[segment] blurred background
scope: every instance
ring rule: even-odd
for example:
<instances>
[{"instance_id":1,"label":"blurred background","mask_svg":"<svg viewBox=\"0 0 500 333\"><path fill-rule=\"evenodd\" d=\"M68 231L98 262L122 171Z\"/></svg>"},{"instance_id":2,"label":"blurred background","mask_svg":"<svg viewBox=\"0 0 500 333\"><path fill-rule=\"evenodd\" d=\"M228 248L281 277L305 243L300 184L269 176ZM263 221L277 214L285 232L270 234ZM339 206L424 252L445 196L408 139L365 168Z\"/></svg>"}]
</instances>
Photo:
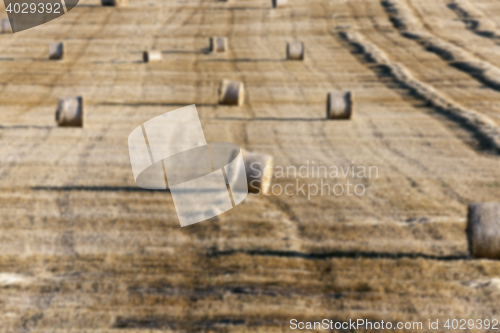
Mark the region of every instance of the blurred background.
<instances>
[{"instance_id":1,"label":"blurred background","mask_svg":"<svg viewBox=\"0 0 500 333\"><path fill-rule=\"evenodd\" d=\"M308 1L290 0L274 9L271 0L176 0L130 1L127 6L104 6L97 0L82 0L73 10L54 20L23 32L0 34L0 332L109 332L127 328L131 333L152 330L175 332L289 332L291 319L306 321L364 319L375 321L415 321L494 318L500 303L500 265L497 261L470 257L467 236L467 206L474 202L497 201L500 194L500 56L500 2L489 0L326 0ZM272 185L295 185L288 192L252 195L234 209L207 221L181 228L170 192L141 190L134 182L127 145L128 135L140 124L163 113L195 103L207 141L232 142L246 150L272 156L276 167L324 166L377 168L377 176L359 177L349 172L335 177L274 175ZM83 127L58 126L54 116L60 97L83 96ZM334 89L353 94L352 118L343 120L326 118L327 94ZM219 84L224 79L242 82L246 91L243 105L224 105L219 102ZM321 180L330 184L363 184L364 195L307 195L311 185L322 186ZM291 60L287 56L287 42L303 42L303 59ZM63 60L49 60L49 43L64 42ZM228 40L225 52L211 52L209 37L222 36ZM159 51L162 61L143 61L143 51ZM305 184L305 194L296 190ZM0 18L8 17L3 7Z\"/></svg>"}]
</instances>

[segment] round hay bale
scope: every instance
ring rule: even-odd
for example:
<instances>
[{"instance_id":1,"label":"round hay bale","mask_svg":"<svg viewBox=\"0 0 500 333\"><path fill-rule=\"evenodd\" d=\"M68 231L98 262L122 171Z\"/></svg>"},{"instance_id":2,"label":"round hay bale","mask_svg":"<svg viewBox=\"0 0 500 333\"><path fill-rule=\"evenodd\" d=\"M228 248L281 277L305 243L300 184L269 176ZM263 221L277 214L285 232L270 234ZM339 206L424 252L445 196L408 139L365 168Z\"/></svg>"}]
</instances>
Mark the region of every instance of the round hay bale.
<instances>
[{"instance_id":1,"label":"round hay bale","mask_svg":"<svg viewBox=\"0 0 500 333\"><path fill-rule=\"evenodd\" d=\"M241 106L244 102L244 83L236 81L222 80L219 89L219 104L228 105L236 105Z\"/></svg>"},{"instance_id":2,"label":"round hay bale","mask_svg":"<svg viewBox=\"0 0 500 333\"><path fill-rule=\"evenodd\" d=\"M218 36L214 37L210 37L210 51L213 53L221 53L226 52L227 48L227 40L225 37L221 37Z\"/></svg>"},{"instance_id":3,"label":"round hay bale","mask_svg":"<svg viewBox=\"0 0 500 333\"><path fill-rule=\"evenodd\" d=\"M12 28L10 22L11 21L7 18L5 18L1 20L1 32L4 33L12 33Z\"/></svg>"},{"instance_id":4,"label":"round hay bale","mask_svg":"<svg viewBox=\"0 0 500 333\"><path fill-rule=\"evenodd\" d=\"M58 107L56 111L56 121L60 127L83 127L84 108L83 101L83 97L66 97L64 98L60 98L58 103Z\"/></svg>"},{"instance_id":5,"label":"round hay bale","mask_svg":"<svg viewBox=\"0 0 500 333\"><path fill-rule=\"evenodd\" d=\"M304 51L305 51L303 42L299 42L295 41L297 42L291 42L287 43L287 59L290 60L304 60Z\"/></svg>"},{"instance_id":6,"label":"round hay bale","mask_svg":"<svg viewBox=\"0 0 500 333\"><path fill-rule=\"evenodd\" d=\"M161 51L151 50L149 51L144 51L143 54L143 58L144 62L148 63L149 62L161 62L162 58L162 54Z\"/></svg>"},{"instance_id":7,"label":"round hay bale","mask_svg":"<svg viewBox=\"0 0 500 333\"><path fill-rule=\"evenodd\" d=\"M246 151L242 149L243 158L245 163L245 168L247 177L248 189L249 193L265 194L269 194L269 192L271 185L273 173L273 157L268 155L251 152Z\"/></svg>"},{"instance_id":8,"label":"round hay bale","mask_svg":"<svg viewBox=\"0 0 500 333\"><path fill-rule=\"evenodd\" d=\"M333 90L328 93L327 100L327 106L326 115L327 119L351 119L353 114L353 107L354 105L352 93L349 91L346 92Z\"/></svg>"},{"instance_id":9,"label":"round hay bale","mask_svg":"<svg viewBox=\"0 0 500 333\"><path fill-rule=\"evenodd\" d=\"M468 209L468 221L466 229L470 253L473 257L478 258L500 259L500 203L475 203L470 205Z\"/></svg>"},{"instance_id":10,"label":"round hay bale","mask_svg":"<svg viewBox=\"0 0 500 333\"><path fill-rule=\"evenodd\" d=\"M56 60L62 60L64 56L64 43L62 42L57 42L55 43L50 43L49 46L49 59Z\"/></svg>"},{"instance_id":11,"label":"round hay bale","mask_svg":"<svg viewBox=\"0 0 500 333\"><path fill-rule=\"evenodd\" d=\"M287 0L272 0L272 4L273 8L283 7L287 4Z\"/></svg>"},{"instance_id":12,"label":"round hay bale","mask_svg":"<svg viewBox=\"0 0 500 333\"><path fill-rule=\"evenodd\" d=\"M123 7L128 6L128 0L101 0L101 1L102 6L106 6Z\"/></svg>"}]
</instances>

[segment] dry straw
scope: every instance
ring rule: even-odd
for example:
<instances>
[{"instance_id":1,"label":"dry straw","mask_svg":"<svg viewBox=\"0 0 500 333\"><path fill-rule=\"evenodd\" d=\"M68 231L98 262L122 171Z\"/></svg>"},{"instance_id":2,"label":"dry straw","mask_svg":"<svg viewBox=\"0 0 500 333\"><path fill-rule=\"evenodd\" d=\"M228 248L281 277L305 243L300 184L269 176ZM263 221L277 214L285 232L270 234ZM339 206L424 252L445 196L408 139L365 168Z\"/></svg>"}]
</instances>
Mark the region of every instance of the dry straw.
<instances>
[{"instance_id":1,"label":"dry straw","mask_svg":"<svg viewBox=\"0 0 500 333\"><path fill-rule=\"evenodd\" d=\"M452 65L471 75L495 89L500 89L500 68L478 58L469 52L455 45L430 34L422 25L420 21L413 15L412 11L404 1L400 0L387 0L382 2L395 25L406 37L416 40L418 42L428 50L437 54Z\"/></svg>"},{"instance_id":2,"label":"dry straw","mask_svg":"<svg viewBox=\"0 0 500 333\"><path fill-rule=\"evenodd\" d=\"M471 2L463 0L455 0L449 5L468 25L469 23L469 28L478 34L487 37L493 37L497 38L500 37L500 31L496 23L489 18L481 11L476 7Z\"/></svg>"},{"instance_id":3,"label":"dry straw","mask_svg":"<svg viewBox=\"0 0 500 333\"><path fill-rule=\"evenodd\" d=\"M364 54L372 61L385 67L392 76L401 84L426 101L430 104L464 123L465 127L472 129L489 143L495 150L500 150L500 130L493 120L477 111L466 108L447 97L442 94L433 87L414 78L409 70L399 63L391 61L384 52L375 45L365 40L363 36L358 32L352 31L345 31L341 33L347 41L361 49Z\"/></svg>"}]
</instances>

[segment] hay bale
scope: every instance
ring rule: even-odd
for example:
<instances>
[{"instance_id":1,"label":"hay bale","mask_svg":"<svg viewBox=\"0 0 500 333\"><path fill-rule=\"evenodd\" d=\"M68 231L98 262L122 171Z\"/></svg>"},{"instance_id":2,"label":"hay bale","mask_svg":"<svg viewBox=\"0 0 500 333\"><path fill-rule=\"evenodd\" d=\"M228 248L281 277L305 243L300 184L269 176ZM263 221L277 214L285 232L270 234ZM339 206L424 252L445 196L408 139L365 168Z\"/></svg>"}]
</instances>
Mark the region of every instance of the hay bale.
<instances>
[{"instance_id":1,"label":"hay bale","mask_svg":"<svg viewBox=\"0 0 500 333\"><path fill-rule=\"evenodd\" d=\"M144 51L143 54L143 58L144 62L161 62L162 58L162 54L161 51L151 50L149 51Z\"/></svg>"},{"instance_id":2,"label":"hay bale","mask_svg":"<svg viewBox=\"0 0 500 333\"><path fill-rule=\"evenodd\" d=\"M268 155L251 152L246 151L242 149L243 159L244 160L248 186L248 190L250 193L265 194L269 194L270 189L272 180L273 170L273 157Z\"/></svg>"},{"instance_id":3,"label":"hay bale","mask_svg":"<svg viewBox=\"0 0 500 333\"><path fill-rule=\"evenodd\" d=\"M64 43L62 42L57 42L55 43L50 43L49 46L49 59L56 60L62 60L64 56Z\"/></svg>"},{"instance_id":4,"label":"hay bale","mask_svg":"<svg viewBox=\"0 0 500 333\"><path fill-rule=\"evenodd\" d=\"M236 105L241 106L244 102L244 83L236 81L222 80L219 89L219 104L228 105Z\"/></svg>"},{"instance_id":5,"label":"hay bale","mask_svg":"<svg viewBox=\"0 0 500 333\"><path fill-rule=\"evenodd\" d=\"M461 105L444 95L433 87L416 79L408 69L399 63L391 61L384 52L375 45L367 41L359 32L353 31L345 31L340 33L350 44L355 46L361 50L370 60L388 69L391 76L408 89L430 104L457 119L478 134L497 150L500 150L500 129L491 118L472 109L469 109Z\"/></svg>"},{"instance_id":6,"label":"hay bale","mask_svg":"<svg viewBox=\"0 0 500 333\"><path fill-rule=\"evenodd\" d=\"M305 51L303 42L299 42L295 41L296 42L291 42L287 43L287 59L290 60L304 60L304 51Z\"/></svg>"},{"instance_id":7,"label":"hay bale","mask_svg":"<svg viewBox=\"0 0 500 333\"><path fill-rule=\"evenodd\" d=\"M210 51L213 53L221 53L226 52L227 48L227 40L225 37L221 37L218 36L214 37L210 37Z\"/></svg>"},{"instance_id":8,"label":"hay bale","mask_svg":"<svg viewBox=\"0 0 500 333\"><path fill-rule=\"evenodd\" d=\"M473 257L478 258L500 259L500 203L479 203L471 204L468 209L468 214L467 235L470 253Z\"/></svg>"},{"instance_id":9,"label":"hay bale","mask_svg":"<svg viewBox=\"0 0 500 333\"><path fill-rule=\"evenodd\" d=\"M1 20L1 32L4 33L12 33L12 28L10 22L8 18L5 18Z\"/></svg>"},{"instance_id":10,"label":"hay bale","mask_svg":"<svg viewBox=\"0 0 500 333\"><path fill-rule=\"evenodd\" d=\"M273 8L283 7L287 4L287 0L272 0L272 4Z\"/></svg>"},{"instance_id":11,"label":"hay bale","mask_svg":"<svg viewBox=\"0 0 500 333\"><path fill-rule=\"evenodd\" d=\"M102 6L106 6L123 7L128 6L128 0L101 0L101 1Z\"/></svg>"},{"instance_id":12,"label":"hay bale","mask_svg":"<svg viewBox=\"0 0 500 333\"><path fill-rule=\"evenodd\" d=\"M352 93L348 90L347 92L334 90L328 93L327 98L327 108L326 113L327 119L351 119L353 112L353 107L354 105Z\"/></svg>"},{"instance_id":13,"label":"hay bale","mask_svg":"<svg viewBox=\"0 0 500 333\"><path fill-rule=\"evenodd\" d=\"M83 97L66 97L64 98L60 98L58 103L58 107L56 111L56 121L60 127L83 127L83 120L84 112Z\"/></svg>"}]
</instances>

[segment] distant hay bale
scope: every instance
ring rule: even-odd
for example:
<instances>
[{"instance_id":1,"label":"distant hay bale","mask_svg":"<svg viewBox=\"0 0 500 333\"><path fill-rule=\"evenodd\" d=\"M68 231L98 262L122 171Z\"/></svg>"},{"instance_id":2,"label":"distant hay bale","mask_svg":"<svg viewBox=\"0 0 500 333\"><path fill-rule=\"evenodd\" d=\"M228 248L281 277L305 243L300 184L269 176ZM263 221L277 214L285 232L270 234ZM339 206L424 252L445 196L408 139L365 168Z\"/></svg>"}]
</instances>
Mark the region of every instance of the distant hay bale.
<instances>
[{"instance_id":1,"label":"distant hay bale","mask_svg":"<svg viewBox=\"0 0 500 333\"><path fill-rule=\"evenodd\" d=\"M151 50L149 51L144 51L143 54L143 58L144 62L148 63L149 62L161 62L162 58L162 54L161 51Z\"/></svg>"},{"instance_id":2,"label":"distant hay bale","mask_svg":"<svg viewBox=\"0 0 500 333\"><path fill-rule=\"evenodd\" d=\"M273 8L283 7L286 6L287 2L287 0L272 0L272 4Z\"/></svg>"},{"instance_id":3,"label":"distant hay bale","mask_svg":"<svg viewBox=\"0 0 500 333\"><path fill-rule=\"evenodd\" d=\"M220 84L219 91L219 104L228 105L236 105L240 106L243 105L245 92L244 89L244 83L236 81L222 80Z\"/></svg>"},{"instance_id":4,"label":"distant hay bale","mask_svg":"<svg viewBox=\"0 0 500 333\"><path fill-rule=\"evenodd\" d=\"M245 168L247 176L248 187L249 193L259 193L268 194L271 186L273 171L273 157L268 155L245 151L246 150L242 150L243 157L245 164Z\"/></svg>"},{"instance_id":5,"label":"distant hay bale","mask_svg":"<svg viewBox=\"0 0 500 333\"><path fill-rule=\"evenodd\" d=\"M64 43L62 42L57 42L55 43L50 43L49 46L49 59L56 60L62 60L64 56Z\"/></svg>"},{"instance_id":6,"label":"distant hay bale","mask_svg":"<svg viewBox=\"0 0 500 333\"><path fill-rule=\"evenodd\" d=\"M101 0L102 7L103 6L108 6L123 7L128 6L128 0Z\"/></svg>"},{"instance_id":7,"label":"distant hay bale","mask_svg":"<svg viewBox=\"0 0 500 333\"><path fill-rule=\"evenodd\" d=\"M469 246L469 251L473 257L478 258L500 259L500 203L491 203L479 203L471 204L468 209L468 214L467 235Z\"/></svg>"},{"instance_id":8,"label":"distant hay bale","mask_svg":"<svg viewBox=\"0 0 500 333\"><path fill-rule=\"evenodd\" d=\"M1 32L4 33L12 33L12 28L10 22L8 18L5 18L1 20Z\"/></svg>"},{"instance_id":9,"label":"distant hay bale","mask_svg":"<svg viewBox=\"0 0 500 333\"><path fill-rule=\"evenodd\" d=\"M83 99L82 97L66 97L59 99L58 106L56 113L56 121L60 127L83 127L84 110Z\"/></svg>"},{"instance_id":10,"label":"distant hay bale","mask_svg":"<svg viewBox=\"0 0 500 333\"><path fill-rule=\"evenodd\" d=\"M295 41L296 42L291 42L287 43L287 59L290 60L304 60L304 55L305 51L303 42L299 42Z\"/></svg>"},{"instance_id":11,"label":"distant hay bale","mask_svg":"<svg viewBox=\"0 0 500 333\"><path fill-rule=\"evenodd\" d=\"M351 119L353 114L354 105L353 96L350 90L346 92L342 91L333 90L328 93L327 98L327 108L326 113L327 119Z\"/></svg>"},{"instance_id":12,"label":"distant hay bale","mask_svg":"<svg viewBox=\"0 0 500 333\"><path fill-rule=\"evenodd\" d=\"M226 52L227 48L227 40L225 37L221 37L218 36L214 37L210 37L210 51L213 53L221 53Z\"/></svg>"}]
</instances>

